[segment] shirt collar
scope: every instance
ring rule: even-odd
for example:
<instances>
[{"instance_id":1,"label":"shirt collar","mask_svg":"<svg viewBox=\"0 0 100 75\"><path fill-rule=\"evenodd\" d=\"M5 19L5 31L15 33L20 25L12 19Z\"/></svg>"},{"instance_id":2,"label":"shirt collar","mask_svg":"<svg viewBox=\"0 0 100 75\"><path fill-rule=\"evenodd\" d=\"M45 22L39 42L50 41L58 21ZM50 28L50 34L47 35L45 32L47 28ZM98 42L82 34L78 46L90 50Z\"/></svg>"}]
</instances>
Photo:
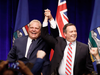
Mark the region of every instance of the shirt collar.
<instances>
[{"instance_id":1,"label":"shirt collar","mask_svg":"<svg viewBox=\"0 0 100 75\"><path fill-rule=\"evenodd\" d=\"M76 42L77 41L75 41L73 42L71 42L73 46ZM71 43L70 42L66 40L68 46L69 44Z\"/></svg>"},{"instance_id":2,"label":"shirt collar","mask_svg":"<svg viewBox=\"0 0 100 75\"><path fill-rule=\"evenodd\" d=\"M31 43L32 41L32 40L29 36L28 38Z\"/></svg>"},{"instance_id":3,"label":"shirt collar","mask_svg":"<svg viewBox=\"0 0 100 75\"><path fill-rule=\"evenodd\" d=\"M34 39L34 42L35 41L41 39L41 37L36 38L38 39ZM28 39L32 41L33 39L31 39L28 35Z\"/></svg>"}]
</instances>

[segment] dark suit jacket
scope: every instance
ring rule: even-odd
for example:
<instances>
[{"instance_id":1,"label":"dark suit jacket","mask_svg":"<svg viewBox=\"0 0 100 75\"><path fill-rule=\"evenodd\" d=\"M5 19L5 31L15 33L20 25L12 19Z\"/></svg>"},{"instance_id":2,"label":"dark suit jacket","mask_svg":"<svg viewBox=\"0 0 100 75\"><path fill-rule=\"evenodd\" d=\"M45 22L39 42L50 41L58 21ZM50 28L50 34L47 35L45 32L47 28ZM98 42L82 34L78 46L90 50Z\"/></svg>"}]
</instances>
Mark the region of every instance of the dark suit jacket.
<instances>
[{"instance_id":1,"label":"dark suit jacket","mask_svg":"<svg viewBox=\"0 0 100 75\"><path fill-rule=\"evenodd\" d=\"M100 75L100 64L97 64L97 67L98 75Z\"/></svg>"},{"instance_id":2,"label":"dark suit jacket","mask_svg":"<svg viewBox=\"0 0 100 75\"><path fill-rule=\"evenodd\" d=\"M34 64L36 60L36 55L38 50L44 50L46 53L46 57L45 55L44 60L42 72L43 72L44 74L46 69L44 68L48 66L50 62L49 61L49 56L50 50L48 46L40 36L36 41L37 42L35 46L35 47L32 48L31 53L29 59L25 58L26 47L27 43L28 36L24 36L22 37L21 37L15 40L14 44L8 55L7 60L12 61L12 62L15 61L20 60L24 62L25 63L33 63Z\"/></svg>"},{"instance_id":3,"label":"dark suit jacket","mask_svg":"<svg viewBox=\"0 0 100 75\"><path fill-rule=\"evenodd\" d=\"M44 40L50 45L50 47L54 49L54 53L53 57L51 61L51 69L49 70L51 70L49 74L48 75L50 74L55 75L58 73L59 72L57 72L61 61L63 57L64 51L65 48L67 44L65 39L61 37L55 37L57 38L52 37L49 33L48 35L48 27L42 27L42 30L41 35ZM80 42L76 41L76 51L74 65L74 75L82 75L84 73L91 73L93 71L93 67L92 62L90 58L89 49L88 45L84 44Z\"/></svg>"}]
</instances>

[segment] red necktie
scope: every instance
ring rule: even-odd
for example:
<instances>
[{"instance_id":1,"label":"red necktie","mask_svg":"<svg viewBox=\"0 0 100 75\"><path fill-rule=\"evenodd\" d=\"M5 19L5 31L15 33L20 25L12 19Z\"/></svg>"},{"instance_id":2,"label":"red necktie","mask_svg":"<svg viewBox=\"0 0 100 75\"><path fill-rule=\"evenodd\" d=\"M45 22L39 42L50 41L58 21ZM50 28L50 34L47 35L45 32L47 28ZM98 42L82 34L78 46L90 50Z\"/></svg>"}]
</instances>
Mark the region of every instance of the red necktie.
<instances>
[{"instance_id":1,"label":"red necktie","mask_svg":"<svg viewBox=\"0 0 100 75\"><path fill-rule=\"evenodd\" d=\"M70 75L71 73L72 67L71 69L72 65L72 49L71 44L73 43L70 43L68 47L67 56L66 60L66 64L65 71L66 75Z\"/></svg>"}]
</instances>

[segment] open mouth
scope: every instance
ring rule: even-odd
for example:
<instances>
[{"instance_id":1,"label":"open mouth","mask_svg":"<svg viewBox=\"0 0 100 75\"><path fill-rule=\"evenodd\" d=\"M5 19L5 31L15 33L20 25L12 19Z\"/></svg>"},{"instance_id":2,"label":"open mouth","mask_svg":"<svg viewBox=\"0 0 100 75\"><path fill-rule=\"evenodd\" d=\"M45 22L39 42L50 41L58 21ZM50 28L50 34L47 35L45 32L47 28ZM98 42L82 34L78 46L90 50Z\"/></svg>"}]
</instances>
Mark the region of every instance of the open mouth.
<instances>
[{"instance_id":1,"label":"open mouth","mask_svg":"<svg viewBox=\"0 0 100 75\"><path fill-rule=\"evenodd\" d=\"M37 34L35 32L31 32L33 34Z\"/></svg>"}]
</instances>

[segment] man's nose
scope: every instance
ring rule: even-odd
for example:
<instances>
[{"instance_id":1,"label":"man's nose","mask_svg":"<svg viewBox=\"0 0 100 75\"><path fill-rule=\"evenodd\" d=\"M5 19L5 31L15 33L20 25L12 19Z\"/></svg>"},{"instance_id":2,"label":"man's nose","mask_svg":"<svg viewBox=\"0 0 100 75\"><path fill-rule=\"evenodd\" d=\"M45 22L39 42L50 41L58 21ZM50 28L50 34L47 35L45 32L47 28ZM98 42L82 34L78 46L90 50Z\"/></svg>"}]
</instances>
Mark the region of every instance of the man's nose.
<instances>
[{"instance_id":1,"label":"man's nose","mask_svg":"<svg viewBox=\"0 0 100 75\"><path fill-rule=\"evenodd\" d=\"M78 32L73 32L75 34Z\"/></svg>"},{"instance_id":2,"label":"man's nose","mask_svg":"<svg viewBox=\"0 0 100 75\"><path fill-rule=\"evenodd\" d=\"M36 31L36 29L34 28L31 30Z\"/></svg>"}]
</instances>

